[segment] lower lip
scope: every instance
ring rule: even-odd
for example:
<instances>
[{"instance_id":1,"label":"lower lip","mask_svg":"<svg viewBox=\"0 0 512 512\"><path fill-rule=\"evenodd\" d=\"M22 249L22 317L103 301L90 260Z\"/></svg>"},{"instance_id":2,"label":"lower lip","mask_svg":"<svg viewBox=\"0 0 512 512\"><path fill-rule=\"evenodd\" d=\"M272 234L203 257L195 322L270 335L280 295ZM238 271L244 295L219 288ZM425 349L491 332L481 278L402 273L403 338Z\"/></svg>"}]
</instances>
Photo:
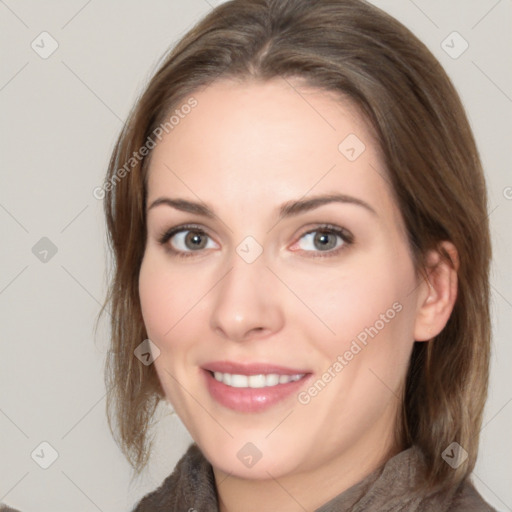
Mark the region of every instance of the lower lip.
<instances>
[{"instance_id":1,"label":"lower lip","mask_svg":"<svg viewBox=\"0 0 512 512\"><path fill-rule=\"evenodd\" d=\"M211 396L222 405L230 409L240 412L252 413L253 412L261 412L285 400L295 393L296 394L306 381L311 374L307 374L302 378L297 381L261 388L237 388L229 386L221 382L217 381L209 371L203 370L206 380L206 384Z\"/></svg>"}]
</instances>

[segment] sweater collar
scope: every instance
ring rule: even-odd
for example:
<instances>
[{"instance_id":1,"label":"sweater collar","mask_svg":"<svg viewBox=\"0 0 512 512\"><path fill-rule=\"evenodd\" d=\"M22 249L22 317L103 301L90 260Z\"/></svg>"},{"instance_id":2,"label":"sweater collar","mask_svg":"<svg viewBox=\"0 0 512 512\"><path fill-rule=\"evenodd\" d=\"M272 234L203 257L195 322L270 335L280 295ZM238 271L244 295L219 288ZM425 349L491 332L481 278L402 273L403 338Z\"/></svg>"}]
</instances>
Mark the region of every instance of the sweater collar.
<instances>
[{"instance_id":1,"label":"sweater collar","mask_svg":"<svg viewBox=\"0 0 512 512\"><path fill-rule=\"evenodd\" d=\"M455 490L449 490L442 493L432 493L427 496L419 496L411 492L411 488L423 470L424 460L420 450L414 446L397 454L380 467L351 487L320 507L314 512L399 512L403 511L444 512L448 510ZM203 455L196 443L193 443L178 463L174 471L163 483L160 488L144 498L133 512L160 511L172 512L186 510L195 510L199 512L218 512L217 494L212 466Z\"/></svg>"},{"instance_id":2,"label":"sweater collar","mask_svg":"<svg viewBox=\"0 0 512 512\"><path fill-rule=\"evenodd\" d=\"M399 512L403 511L412 512L418 511L427 512L444 512L449 510L455 490L453 488L443 492L432 492L421 496L411 491L418 479L422 479L425 467L424 459L420 449L415 445L402 451L391 458L384 464L357 483L340 494L319 508L314 512Z\"/></svg>"}]
</instances>

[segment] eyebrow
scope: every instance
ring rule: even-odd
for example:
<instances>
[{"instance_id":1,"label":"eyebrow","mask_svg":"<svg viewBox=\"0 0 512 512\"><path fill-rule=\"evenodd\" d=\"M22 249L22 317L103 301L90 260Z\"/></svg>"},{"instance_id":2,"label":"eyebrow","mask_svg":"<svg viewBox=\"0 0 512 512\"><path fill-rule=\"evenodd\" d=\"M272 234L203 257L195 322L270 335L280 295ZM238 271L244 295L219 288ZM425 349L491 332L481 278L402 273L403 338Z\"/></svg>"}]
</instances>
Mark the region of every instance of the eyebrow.
<instances>
[{"instance_id":1,"label":"eyebrow","mask_svg":"<svg viewBox=\"0 0 512 512\"><path fill-rule=\"evenodd\" d=\"M362 207L377 217L378 215L374 208L361 199L351 196L343 194L330 194L317 196L307 199L302 199L289 201L281 205L279 209L279 220L306 212L327 204L333 203L352 204ZM184 212L200 215L209 218L215 218L216 216L211 208L204 203L196 202L183 199L174 199L166 197L160 197L151 203L147 211L161 205L166 205Z\"/></svg>"}]
</instances>

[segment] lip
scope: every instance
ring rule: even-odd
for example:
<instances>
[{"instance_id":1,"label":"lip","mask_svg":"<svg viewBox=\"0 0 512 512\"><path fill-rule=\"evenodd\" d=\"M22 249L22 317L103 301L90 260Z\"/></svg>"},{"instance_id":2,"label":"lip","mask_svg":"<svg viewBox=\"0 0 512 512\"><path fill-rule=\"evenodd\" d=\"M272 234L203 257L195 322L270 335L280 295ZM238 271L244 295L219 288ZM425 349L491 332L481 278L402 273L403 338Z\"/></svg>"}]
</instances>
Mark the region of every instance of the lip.
<instances>
[{"instance_id":1,"label":"lip","mask_svg":"<svg viewBox=\"0 0 512 512\"><path fill-rule=\"evenodd\" d=\"M214 362L210 362L203 365L202 368L209 371L244 375L273 374L288 375L307 374L312 372L310 370L304 369L292 368L265 363L239 363L227 361L218 361Z\"/></svg>"},{"instance_id":2,"label":"lip","mask_svg":"<svg viewBox=\"0 0 512 512\"><path fill-rule=\"evenodd\" d=\"M262 412L295 396L311 377L312 373L305 370L279 366L263 363L257 363L243 364L224 361L205 364L202 368L202 373L205 380L205 384L212 398L225 407L241 413L251 413ZM211 373L216 371L218 372L245 375L252 375L276 373L282 375L306 374L300 380L263 388L234 388L216 380Z\"/></svg>"}]
</instances>

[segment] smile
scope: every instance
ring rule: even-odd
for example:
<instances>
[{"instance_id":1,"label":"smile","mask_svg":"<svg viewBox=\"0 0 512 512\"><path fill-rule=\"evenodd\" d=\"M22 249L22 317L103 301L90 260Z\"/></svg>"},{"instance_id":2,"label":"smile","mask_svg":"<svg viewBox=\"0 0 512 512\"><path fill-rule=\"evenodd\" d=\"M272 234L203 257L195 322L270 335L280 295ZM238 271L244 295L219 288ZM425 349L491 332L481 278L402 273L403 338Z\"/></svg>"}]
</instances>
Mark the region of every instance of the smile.
<instances>
[{"instance_id":1,"label":"smile","mask_svg":"<svg viewBox=\"0 0 512 512\"><path fill-rule=\"evenodd\" d=\"M226 373L215 371L217 372L212 372L215 380L233 388L251 388L256 389L268 387L273 387L279 385L297 381L303 378L306 374L286 375L281 375L276 373L268 374L246 375Z\"/></svg>"},{"instance_id":2,"label":"smile","mask_svg":"<svg viewBox=\"0 0 512 512\"><path fill-rule=\"evenodd\" d=\"M220 405L240 413L260 413L283 403L283 406L291 404L298 392L313 378L313 374L298 368L288 368L280 366L265 364L242 364L226 362L209 363L202 368L203 381L211 398Z\"/></svg>"}]
</instances>

